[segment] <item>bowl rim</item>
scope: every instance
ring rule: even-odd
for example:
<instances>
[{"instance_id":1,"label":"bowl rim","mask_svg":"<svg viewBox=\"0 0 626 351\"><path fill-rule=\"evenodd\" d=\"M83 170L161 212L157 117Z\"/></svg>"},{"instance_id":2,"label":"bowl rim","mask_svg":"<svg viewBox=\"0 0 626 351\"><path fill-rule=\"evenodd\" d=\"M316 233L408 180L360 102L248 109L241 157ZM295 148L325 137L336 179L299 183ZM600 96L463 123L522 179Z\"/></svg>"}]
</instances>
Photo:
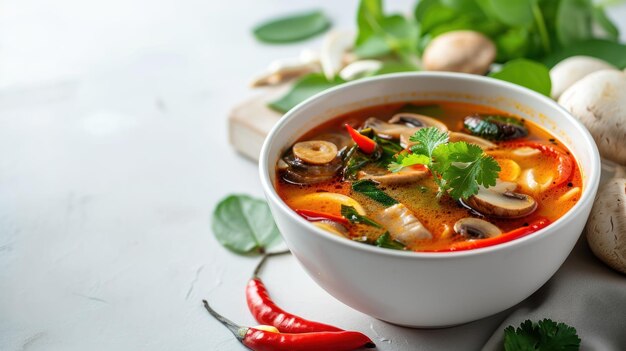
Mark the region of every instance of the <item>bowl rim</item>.
<instances>
[{"instance_id":1,"label":"bowl rim","mask_svg":"<svg viewBox=\"0 0 626 351\"><path fill-rule=\"evenodd\" d=\"M365 78L342 84L318 93L295 106L285 114L271 130L264 141L260 154L259 165L259 171L262 187L268 201L272 202L291 219L316 233L324 240L329 240L350 249L399 258L430 259L444 259L454 257L465 257L497 252L528 244L541 238L547 232L560 230L569 221L579 215L586 203L593 203L600 179L601 160L597 146L591 135L584 125L556 102L548 97L527 88L508 82L489 77L463 73L445 72L403 72ZM543 104L548 104L563 114L566 118L585 138L582 142L586 143L591 156L591 161L589 165L584 167L588 182L576 204L562 216L548 226L526 236L491 246L460 251L434 252L392 250L364 244L341 238L313 225L290 208L278 195L271 180L269 171L275 169L268 164L270 156L269 151L275 138L286 124L305 107L316 103L321 97L352 89L356 86L368 84L378 81L416 77L424 77L469 80L499 86L505 89L513 90L515 94L527 95ZM577 163L582 172L582 166L576 158Z\"/></svg>"}]
</instances>

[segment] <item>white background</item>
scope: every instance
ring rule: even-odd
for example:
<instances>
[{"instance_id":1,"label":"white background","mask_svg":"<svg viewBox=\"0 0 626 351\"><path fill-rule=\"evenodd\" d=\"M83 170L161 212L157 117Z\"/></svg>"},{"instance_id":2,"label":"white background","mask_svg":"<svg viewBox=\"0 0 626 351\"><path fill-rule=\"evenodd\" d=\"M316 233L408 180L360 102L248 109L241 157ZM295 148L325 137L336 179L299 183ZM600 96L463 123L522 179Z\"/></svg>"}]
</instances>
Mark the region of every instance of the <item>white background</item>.
<instances>
[{"instance_id":1,"label":"white background","mask_svg":"<svg viewBox=\"0 0 626 351\"><path fill-rule=\"evenodd\" d=\"M242 350L233 337L201 308L200 299L209 299L219 311L241 324L254 324L244 301L244 287L257 259L237 256L219 246L210 230L210 215L217 201L229 193L247 193L262 197L256 165L236 154L227 143L226 120L229 107L253 94L246 84L273 59L295 55L304 46L318 47L319 39L296 45L268 46L255 42L249 29L263 19L295 10L322 7L332 18L336 27L353 28L356 0L319 3L315 1L173 0L158 1L138 0L76 1L0 0L0 350ZM285 308L306 317L365 332L377 342L380 350L449 349L477 349L488 338L505 314L454 329L415 330L391 326L346 307L317 287L290 256L273 259L263 275L275 300ZM402 0L387 4L390 10L411 11L414 0ZM622 31L626 31L626 8L622 7L610 15L621 20Z\"/></svg>"}]
</instances>

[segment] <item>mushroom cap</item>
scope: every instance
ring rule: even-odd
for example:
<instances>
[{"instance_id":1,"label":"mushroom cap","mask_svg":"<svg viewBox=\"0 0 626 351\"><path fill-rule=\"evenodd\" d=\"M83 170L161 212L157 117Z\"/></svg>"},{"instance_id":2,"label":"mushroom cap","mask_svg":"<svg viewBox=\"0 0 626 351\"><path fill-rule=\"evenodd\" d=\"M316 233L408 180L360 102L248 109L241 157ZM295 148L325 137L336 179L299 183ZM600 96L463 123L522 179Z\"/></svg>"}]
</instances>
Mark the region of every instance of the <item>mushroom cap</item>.
<instances>
[{"instance_id":1,"label":"mushroom cap","mask_svg":"<svg viewBox=\"0 0 626 351\"><path fill-rule=\"evenodd\" d=\"M575 83L589 74L601 70L618 70L614 66L605 61L593 57L585 56L572 56L561 61L550 70L550 74L552 85L551 97L556 100L558 100L562 93L568 88Z\"/></svg>"},{"instance_id":2,"label":"mushroom cap","mask_svg":"<svg viewBox=\"0 0 626 351\"><path fill-rule=\"evenodd\" d=\"M510 182L499 182L495 186L488 188L480 187L478 193L463 201L465 204L483 215L488 216L510 218L516 218L525 216L533 212L537 208L537 203L531 196L512 192L516 189L517 184Z\"/></svg>"},{"instance_id":3,"label":"mushroom cap","mask_svg":"<svg viewBox=\"0 0 626 351\"><path fill-rule=\"evenodd\" d=\"M497 236L503 233L501 231L498 227L491 223L481 219L469 217L458 220L454 225L455 232L465 237L473 239L478 239L489 238Z\"/></svg>"},{"instance_id":4,"label":"mushroom cap","mask_svg":"<svg viewBox=\"0 0 626 351\"><path fill-rule=\"evenodd\" d=\"M558 102L562 106L581 121L591 133L603 157L619 164L626 166L626 73L614 70L601 70L588 75L574 84L563 93Z\"/></svg>"},{"instance_id":5,"label":"mushroom cap","mask_svg":"<svg viewBox=\"0 0 626 351\"><path fill-rule=\"evenodd\" d=\"M486 73L496 57L496 48L493 42L484 35L478 32L466 30L453 31L442 34L433 39L426 47L422 59L424 70L437 71L448 71L478 74L482 74Z\"/></svg>"},{"instance_id":6,"label":"mushroom cap","mask_svg":"<svg viewBox=\"0 0 626 351\"><path fill-rule=\"evenodd\" d=\"M429 176L429 172L426 170L420 170L409 167L403 169L398 172L393 173L377 174L371 174L364 171L359 171L358 176L358 180L365 179L369 179L384 185L394 185L405 184L415 182L420 180Z\"/></svg>"},{"instance_id":7,"label":"mushroom cap","mask_svg":"<svg viewBox=\"0 0 626 351\"><path fill-rule=\"evenodd\" d=\"M292 149L296 157L309 164L320 165L326 164L332 162L337 156L338 149L334 143L328 141L318 140L312 140L295 143Z\"/></svg>"},{"instance_id":8,"label":"mushroom cap","mask_svg":"<svg viewBox=\"0 0 626 351\"><path fill-rule=\"evenodd\" d=\"M586 227L586 234L587 240L592 251L597 257L611 267L621 272L626 274L626 179L623 170L620 168L617 175L603 186L599 191Z\"/></svg>"}]
</instances>

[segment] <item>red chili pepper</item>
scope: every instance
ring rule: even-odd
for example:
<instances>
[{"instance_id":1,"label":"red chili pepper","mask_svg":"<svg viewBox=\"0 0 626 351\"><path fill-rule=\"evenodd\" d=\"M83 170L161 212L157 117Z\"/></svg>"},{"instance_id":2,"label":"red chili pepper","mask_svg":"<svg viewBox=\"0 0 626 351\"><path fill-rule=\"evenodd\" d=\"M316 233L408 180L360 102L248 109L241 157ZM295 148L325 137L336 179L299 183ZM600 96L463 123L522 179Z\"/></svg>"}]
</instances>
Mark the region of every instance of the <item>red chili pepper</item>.
<instances>
[{"instance_id":1,"label":"red chili pepper","mask_svg":"<svg viewBox=\"0 0 626 351\"><path fill-rule=\"evenodd\" d=\"M376 150L377 144L375 141L364 135L360 133L348 124L345 124L345 126L353 140L364 153L368 154L372 154Z\"/></svg>"},{"instance_id":2,"label":"red chili pepper","mask_svg":"<svg viewBox=\"0 0 626 351\"><path fill-rule=\"evenodd\" d=\"M439 250L432 250L435 252L444 252L461 251L491 246L509 241L528 235L548 226L552 222L546 218L541 218L527 226L516 229L492 238L472 240L454 243L447 248Z\"/></svg>"},{"instance_id":3,"label":"red chili pepper","mask_svg":"<svg viewBox=\"0 0 626 351\"><path fill-rule=\"evenodd\" d=\"M242 344L255 351L311 351L315 350L338 351L346 351L361 348L374 348L375 344L365 335L359 332L351 331L319 332L295 334L293 333L278 333L257 329L253 327L245 327L239 326L222 316L210 307L207 301L203 300L204 306L208 312L230 330Z\"/></svg>"},{"instance_id":4,"label":"red chili pepper","mask_svg":"<svg viewBox=\"0 0 626 351\"><path fill-rule=\"evenodd\" d=\"M329 325L305 319L287 312L276 305L272 300L266 287L258 276L258 272L265 262L266 258L276 254L266 254L259 263L254 272L253 277L248 283L246 287L246 300L250 311L254 317L259 323L276 327L280 332L291 333L302 333L331 331L344 331L342 329Z\"/></svg>"},{"instance_id":5,"label":"red chili pepper","mask_svg":"<svg viewBox=\"0 0 626 351\"><path fill-rule=\"evenodd\" d=\"M574 159L570 154L563 151L559 148L555 146L531 141L515 141L501 144L502 147L530 147L536 149L549 156L556 158L558 163L557 168L557 176L552 186L558 186L569 180L574 168Z\"/></svg>"},{"instance_id":6,"label":"red chili pepper","mask_svg":"<svg viewBox=\"0 0 626 351\"><path fill-rule=\"evenodd\" d=\"M347 225L350 222L346 218L327 213L310 210L302 209L296 209L295 212L309 221L314 221L329 220Z\"/></svg>"}]
</instances>

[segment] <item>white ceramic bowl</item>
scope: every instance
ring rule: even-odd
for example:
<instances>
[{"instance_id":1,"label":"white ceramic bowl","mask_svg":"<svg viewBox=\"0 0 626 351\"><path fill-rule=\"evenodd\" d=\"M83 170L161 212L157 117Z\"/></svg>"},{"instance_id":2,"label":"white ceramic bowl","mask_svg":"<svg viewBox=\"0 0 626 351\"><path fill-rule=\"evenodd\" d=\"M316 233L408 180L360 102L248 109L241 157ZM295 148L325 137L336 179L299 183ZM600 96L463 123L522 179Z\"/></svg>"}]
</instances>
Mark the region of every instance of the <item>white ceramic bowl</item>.
<instances>
[{"instance_id":1,"label":"white ceramic bowl","mask_svg":"<svg viewBox=\"0 0 626 351\"><path fill-rule=\"evenodd\" d=\"M361 80L340 86L312 97L291 110L271 131L262 149L260 163L260 174L263 188L276 222L288 247L310 276L323 288L338 300L370 316L396 324L415 327L442 327L473 321L502 311L522 301L542 286L561 266L581 234L594 200L600 176L600 158L595 143L585 127L552 100L522 87L482 76L447 73L403 73ZM583 189L581 198L569 212L546 228L523 238L491 247L453 253L422 253L397 251L366 245L337 237L314 226L299 216L282 201L275 191L275 166L278 159L287 148L308 130L342 113L394 101L459 101L492 106L540 124L565 143L576 159L583 175Z\"/></svg>"}]
</instances>

